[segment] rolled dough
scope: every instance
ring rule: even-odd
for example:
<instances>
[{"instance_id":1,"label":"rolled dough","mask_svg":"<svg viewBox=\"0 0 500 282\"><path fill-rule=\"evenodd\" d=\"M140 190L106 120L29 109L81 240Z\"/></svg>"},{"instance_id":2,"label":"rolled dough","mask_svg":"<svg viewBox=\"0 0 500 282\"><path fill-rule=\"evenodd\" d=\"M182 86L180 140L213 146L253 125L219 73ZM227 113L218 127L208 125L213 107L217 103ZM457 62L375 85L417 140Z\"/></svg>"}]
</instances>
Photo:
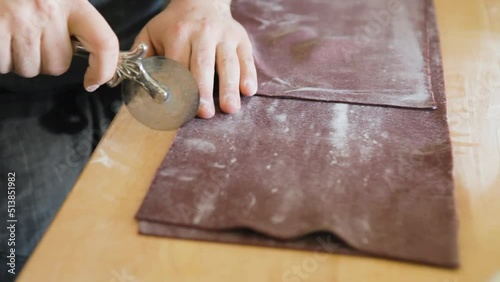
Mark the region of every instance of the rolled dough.
<instances>
[{"instance_id":1,"label":"rolled dough","mask_svg":"<svg viewBox=\"0 0 500 282\"><path fill-rule=\"evenodd\" d=\"M142 234L233 243L334 252L383 257L448 267L458 266L457 227L453 189L451 146L446 116L446 104L438 35L432 2L414 1L426 3L429 48L429 84L435 97L437 110L414 109L315 101L308 98L292 99L260 96L242 99L242 112L232 115L218 113L210 120L195 120L180 130L170 151L159 168L137 216ZM392 73L396 78L400 73Z\"/></svg>"}]
</instances>

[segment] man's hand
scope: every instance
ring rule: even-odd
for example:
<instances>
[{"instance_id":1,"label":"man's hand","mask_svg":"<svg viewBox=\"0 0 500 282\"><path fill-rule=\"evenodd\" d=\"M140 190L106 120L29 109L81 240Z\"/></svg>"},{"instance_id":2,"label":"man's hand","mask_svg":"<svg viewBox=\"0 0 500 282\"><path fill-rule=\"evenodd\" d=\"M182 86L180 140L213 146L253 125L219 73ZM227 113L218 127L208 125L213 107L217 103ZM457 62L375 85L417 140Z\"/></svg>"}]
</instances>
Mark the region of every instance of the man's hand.
<instances>
[{"instance_id":1,"label":"man's hand","mask_svg":"<svg viewBox=\"0 0 500 282\"><path fill-rule=\"evenodd\" d=\"M227 113L236 113L240 108L240 92L248 96L254 95L257 90L257 77L253 57L252 45L244 28L232 17L230 9L230 0L172 0L168 7L148 23L136 39L136 43L143 42L150 46L150 54L158 54L176 60L190 69L198 83L201 98L198 116L204 118L211 118L215 112L213 96L214 73L216 67L219 77L220 105L222 110Z\"/></svg>"},{"instance_id":2,"label":"man's hand","mask_svg":"<svg viewBox=\"0 0 500 282\"><path fill-rule=\"evenodd\" d=\"M116 36L105 20L93 6L86 0L0 0L0 74L12 72L24 77L33 77L39 74L60 75L67 71L72 59L72 48L70 36L75 36L90 53L89 64L84 80L84 85L88 92L95 91L98 87L111 79L115 73L119 54L119 45Z\"/></svg>"}]
</instances>

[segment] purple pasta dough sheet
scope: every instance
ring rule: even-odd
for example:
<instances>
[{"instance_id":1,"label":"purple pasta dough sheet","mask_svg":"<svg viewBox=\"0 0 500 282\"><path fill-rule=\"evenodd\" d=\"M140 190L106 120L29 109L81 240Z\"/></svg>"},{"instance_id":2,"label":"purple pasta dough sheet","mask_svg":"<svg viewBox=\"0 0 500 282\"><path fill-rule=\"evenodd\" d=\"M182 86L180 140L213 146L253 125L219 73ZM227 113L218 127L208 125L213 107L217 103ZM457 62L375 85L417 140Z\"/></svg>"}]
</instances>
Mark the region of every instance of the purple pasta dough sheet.
<instances>
[{"instance_id":1,"label":"purple pasta dough sheet","mask_svg":"<svg viewBox=\"0 0 500 282\"><path fill-rule=\"evenodd\" d=\"M259 94L276 97L292 97L304 99L417 108L433 108L435 104L429 81L428 42L426 8L430 2L425 0L349 0L316 0L312 1L292 0L233 0L233 16L242 23L249 33L254 45L256 63L259 76Z\"/></svg>"},{"instance_id":2,"label":"purple pasta dough sheet","mask_svg":"<svg viewBox=\"0 0 500 282\"><path fill-rule=\"evenodd\" d=\"M163 161L137 214L140 232L144 234L188 239L381 257L454 268L458 265L457 226L453 188L451 146L446 116L446 106L439 43L433 7L430 2L426 7L429 71L428 82L435 96L436 110L418 109L339 103L306 97L290 99L258 96L242 99L242 111L233 115L218 113L210 120L194 120L180 130L170 151ZM316 5L326 1L310 1Z\"/></svg>"}]
</instances>

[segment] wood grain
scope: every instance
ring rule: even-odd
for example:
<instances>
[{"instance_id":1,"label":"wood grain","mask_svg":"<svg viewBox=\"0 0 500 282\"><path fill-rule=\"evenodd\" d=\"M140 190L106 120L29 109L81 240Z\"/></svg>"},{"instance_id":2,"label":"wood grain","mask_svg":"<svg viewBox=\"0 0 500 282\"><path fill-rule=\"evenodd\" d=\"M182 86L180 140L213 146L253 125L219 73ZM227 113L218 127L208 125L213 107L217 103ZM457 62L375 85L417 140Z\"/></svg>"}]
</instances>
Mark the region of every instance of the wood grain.
<instances>
[{"instance_id":1,"label":"wood grain","mask_svg":"<svg viewBox=\"0 0 500 282\"><path fill-rule=\"evenodd\" d=\"M435 0L441 37L448 97L449 121L454 148L457 207L460 219L460 247L462 266L457 270L448 270L378 259L331 255L320 257L308 252L228 245L139 236L134 216L145 194L156 168L167 151L174 137L175 132L155 132L137 123L126 110L122 109L98 147L65 203L21 274L19 281L124 281L129 282L162 281L283 281L284 273L296 271L295 281L434 281L439 282L498 281L500 274L500 219L500 94L500 0Z\"/></svg>"}]
</instances>

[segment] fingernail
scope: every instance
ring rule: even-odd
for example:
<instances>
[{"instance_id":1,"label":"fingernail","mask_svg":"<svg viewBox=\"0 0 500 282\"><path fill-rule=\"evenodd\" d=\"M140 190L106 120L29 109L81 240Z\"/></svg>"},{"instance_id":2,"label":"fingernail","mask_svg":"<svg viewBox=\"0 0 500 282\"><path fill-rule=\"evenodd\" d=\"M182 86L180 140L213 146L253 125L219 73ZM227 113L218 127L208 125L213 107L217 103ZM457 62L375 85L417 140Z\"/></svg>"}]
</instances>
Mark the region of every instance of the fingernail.
<instances>
[{"instance_id":1,"label":"fingernail","mask_svg":"<svg viewBox=\"0 0 500 282\"><path fill-rule=\"evenodd\" d=\"M206 99L202 98L200 99L199 108L207 107L205 106L209 103L208 102Z\"/></svg>"},{"instance_id":2,"label":"fingernail","mask_svg":"<svg viewBox=\"0 0 500 282\"><path fill-rule=\"evenodd\" d=\"M101 85L93 85L86 88L87 93L88 92L93 92L97 90L100 86Z\"/></svg>"},{"instance_id":3,"label":"fingernail","mask_svg":"<svg viewBox=\"0 0 500 282\"><path fill-rule=\"evenodd\" d=\"M200 99L199 109L204 109L209 112L207 113L213 114L215 110L214 109L211 105L210 101L207 100L203 98Z\"/></svg>"},{"instance_id":4,"label":"fingernail","mask_svg":"<svg viewBox=\"0 0 500 282\"><path fill-rule=\"evenodd\" d=\"M250 90L251 95L252 95L256 94L257 90L257 88L254 82L252 81L247 80L246 82L245 80L245 87Z\"/></svg>"}]
</instances>

